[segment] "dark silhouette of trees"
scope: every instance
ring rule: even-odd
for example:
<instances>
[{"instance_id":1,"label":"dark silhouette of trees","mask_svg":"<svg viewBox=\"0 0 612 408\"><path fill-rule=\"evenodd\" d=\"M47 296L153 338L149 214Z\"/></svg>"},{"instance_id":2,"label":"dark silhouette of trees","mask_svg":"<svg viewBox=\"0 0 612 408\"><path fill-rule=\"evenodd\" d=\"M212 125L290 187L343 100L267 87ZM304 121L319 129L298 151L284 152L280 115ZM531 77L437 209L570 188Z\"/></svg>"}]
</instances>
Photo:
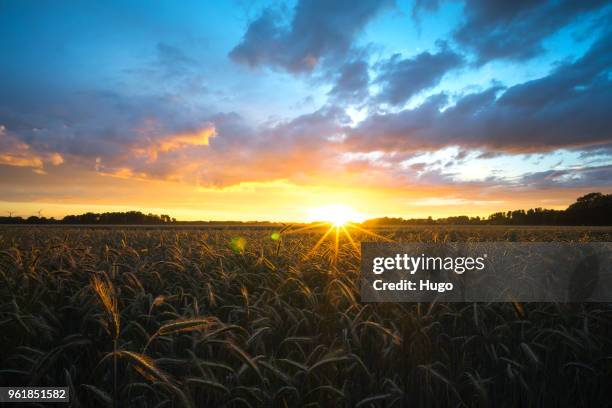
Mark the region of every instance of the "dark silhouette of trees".
<instances>
[{"instance_id":1,"label":"dark silhouette of trees","mask_svg":"<svg viewBox=\"0 0 612 408\"><path fill-rule=\"evenodd\" d=\"M96 213L89 212L81 215L69 215L60 220L37 216L31 216L27 218L17 217L13 216L9 217L0 217L0 224L63 224L86 225L157 225L172 224L176 222L176 219L172 218L168 215L145 214L137 211L130 211L128 212L118 212Z\"/></svg>"},{"instance_id":2,"label":"dark silhouette of trees","mask_svg":"<svg viewBox=\"0 0 612 408\"><path fill-rule=\"evenodd\" d=\"M6 217L8 216L3 216L1 217L0 218L0 224L21 224L25 223L25 221L22 217L18 216L14 216Z\"/></svg>"},{"instance_id":3,"label":"dark silhouette of trees","mask_svg":"<svg viewBox=\"0 0 612 408\"><path fill-rule=\"evenodd\" d=\"M492 214L488 217L488 223L494 225L568 225L565 215L565 211L561 210L544 209L540 208L534 208L536 209L508 211L507 213L499 212Z\"/></svg>"},{"instance_id":4,"label":"dark silhouette of trees","mask_svg":"<svg viewBox=\"0 0 612 408\"><path fill-rule=\"evenodd\" d=\"M569 224L578 225L612 225L612 194L604 195L600 193L590 193L577 199L575 203L569 206L565 213L566 220Z\"/></svg>"},{"instance_id":5,"label":"dark silhouette of trees","mask_svg":"<svg viewBox=\"0 0 612 408\"><path fill-rule=\"evenodd\" d=\"M528 211L521 210L509 211L505 213L500 212L492 214L488 219L488 223L496 225L590 225L594 226L599 225L612 225L612 194L605 195L597 192L588 194L579 198L565 210L557 210L537 208L526 210Z\"/></svg>"},{"instance_id":6,"label":"dark silhouette of trees","mask_svg":"<svg viewBox=\"0 0 612 408\"><path fill-rule=\"evenodd\" d=\"M612 225L612 194L605 195L601 193L591 193L577 199L575 203L571 205L565 210L559 210L536 208L493 213L487 218L460 216L450 217L433 220L431 218L425 219L379 218L366 221L364 224L368 226L385 225L429 225L433 224L444 225L593 225Z\"/></svg>"},{"instance_id":7,"label":"dark silhouette of trees","mask_svg":"<svg viewBox=\"0 0 612 408\"><path fill-rule=\"evenodd\" d=\"M81 215L70 215L63 218L62 223L65 224L90 224L94 225L98 224L107 225L156 225L169 224L173 222L171 217L165 214L159 215L151 214L147 214L137 211L131 211L127 212L118 212L96 213L89 212Z\"/></svg>"}]
</instances>

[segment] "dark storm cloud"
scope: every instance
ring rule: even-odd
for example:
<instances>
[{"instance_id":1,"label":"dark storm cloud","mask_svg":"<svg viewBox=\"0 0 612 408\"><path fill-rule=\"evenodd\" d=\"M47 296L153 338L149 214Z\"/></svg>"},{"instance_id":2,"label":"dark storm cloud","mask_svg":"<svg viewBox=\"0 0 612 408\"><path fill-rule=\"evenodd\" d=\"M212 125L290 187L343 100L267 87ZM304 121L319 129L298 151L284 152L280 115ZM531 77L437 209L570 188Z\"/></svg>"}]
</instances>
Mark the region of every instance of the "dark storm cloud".
<instances>
[{"instance_id":1,"label":"dark storm cloud","mask_svg":"<svg viewBox=\"0 0 612 408\"><path fill-rule=\"evenodd\" d=\"M574 63L562 65L548 76L509 88L493 87L482 92L464 96L454 105L442 111L447 101L443 95L434 95L419 107L389 114L372 115L355 129L346 142L359 151L377 150L391 150L406 151L424 149L433 149L453 145L502 151L548 151L563 147L576 148L609 144L612 140L612 80L611 74L612 65L612 37L608 35L597 41L585 55Z\"/></svg>"},{"instance_id":2,"label":"dark storm cloud","mask_svg":"<svg viewBox=\"0 0 612 408\"><path fill-rule=\"evenodd\" d=\"M582 15L600 9L610 2L603 0L587 0L583 1L567 0L551 1L545 2L538 0L509 1L505 0L466 0L464 8L464 20L453 36L458 43L474 51L480 62L486 62L493 59L502 58L520 60L534 57L543 51L542 44L543 40L574 21ZM429 2L424 3L430 6Z\"/></svg>"},{"instance_id":3,"label":"dark storm cloud","mask_svg":"<svg viewBox=\"0 0 612 408\"><path fill-rule=\"evenodd\" d=\"M381 85L382 89L378 96L379 100L394 105L399 105L404 103L414 95L423 90L436 86L444 75L451 69L459 67L463 62L462 56L450 50L445 43L440 43L440 51L436 53L424 52L413 57L402 59L400 54L396 54L378 66L378 76L376 81Z\"/></svg>"},{"instance_id":4,"label":"dark storm cloud","mask_svg":"<svg viewBox=\"0 0 612 408\"><path fill-rule=\"evenodd\" d=\"M282 15L276 10L268 8L256 19L250 23L241 41L228 55L235 61L252 67L265 66L279 67L292 72L307 72L313 70L323 59L332 62L340 62L350 49L355 38L368 22L381 11L394 5L392 0L333 1L321 0L300 0L296 6L290 24L286 24Z\"/></svg>"}]
</instances>

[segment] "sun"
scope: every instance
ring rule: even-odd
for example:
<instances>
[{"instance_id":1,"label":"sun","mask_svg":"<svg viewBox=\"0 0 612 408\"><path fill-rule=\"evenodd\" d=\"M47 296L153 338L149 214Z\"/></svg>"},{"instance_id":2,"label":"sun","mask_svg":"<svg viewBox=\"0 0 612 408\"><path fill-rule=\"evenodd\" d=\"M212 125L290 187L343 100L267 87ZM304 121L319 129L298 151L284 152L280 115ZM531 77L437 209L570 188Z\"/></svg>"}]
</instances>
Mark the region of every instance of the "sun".
<instances>
[{"instance_id":1,"label":"sun","mask_svg":"<svg viewBox=\"0 0 612 408\"><path fill-rule=\"evenodd\" d=\"M350 222L360 222L364 220L364 216L349 206L340 204L331 204L322 206L310 208L308 211L308 217L311 222L325 222L331 224L336 227L341 227Z\"/></svg>"},{"instance_id":2,"label":"sun","mask_svg":"<svg viewBox=\"0 0 612 408\"><path fill-rule=\"evenodd\" d=\"M349 206L340 204L330 204L327 205L312 207L307 210L309 224L304 226L296 226L292 225L286 226L272 239L280 241L281 234L288 235L310 231L315 231L324 228L325 231L312 248L304 257L306 259L314 255L322 244L329 239L334 243L333 248L333 262L336 262L340 249L340 241L342 237L346 238L356 252L360 252L359 242L354 239L350 232L352 232L387 241L391 241L390 238L378 234L359 225L365 220L365 216Z\"/></svg>"}]
</instances>

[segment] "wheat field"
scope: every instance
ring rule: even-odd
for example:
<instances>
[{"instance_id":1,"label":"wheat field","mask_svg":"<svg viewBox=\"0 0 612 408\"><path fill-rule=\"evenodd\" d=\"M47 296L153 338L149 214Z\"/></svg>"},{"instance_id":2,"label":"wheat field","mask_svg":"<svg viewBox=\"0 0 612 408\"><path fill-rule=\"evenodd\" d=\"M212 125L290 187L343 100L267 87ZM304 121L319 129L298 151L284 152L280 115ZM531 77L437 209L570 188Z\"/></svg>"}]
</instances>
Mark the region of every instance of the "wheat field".
<instances>
[{"instance_id":1,"label":"wheat field","mask_svg":"<svg viewBox=\"0 0 612 408\"><path fill-rule=\"evenodd\" d=\"M612 372L612 307L608 304L469 304L361 303L359 296L359 242L381 239L355 231L351 238L327 239L317 246L323 231L313 230L297 233L267 229L146 228L4 227L0 229L0 385L69 386L72 407L279 407L530 406L602 406L610 403ZM506 227L411 227L376 231L385 239L401 242L490 241L611 241L612 228Z\"/></svg>"}]
</instances>

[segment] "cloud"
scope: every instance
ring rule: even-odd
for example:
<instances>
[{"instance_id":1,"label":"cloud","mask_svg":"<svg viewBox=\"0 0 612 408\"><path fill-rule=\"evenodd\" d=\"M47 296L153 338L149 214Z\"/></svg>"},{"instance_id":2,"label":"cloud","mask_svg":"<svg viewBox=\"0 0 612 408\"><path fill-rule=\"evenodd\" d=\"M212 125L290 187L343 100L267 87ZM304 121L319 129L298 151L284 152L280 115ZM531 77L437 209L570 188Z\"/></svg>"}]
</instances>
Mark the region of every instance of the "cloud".
<instances>
[{"instance_id":1,"label":"cloud","mask_svg":"<svg viewBox=\"0 0 612 408\"><path fill-rule=\"evenodd\" d=\"M55 166L61 165L64 161L63 157L59 153L53 152L39 152L34 150L31 146L15 137L7 132L5 127L0 124L0 164L21 167L29 167L34 169L40 173L44 173L43 167L47 164Z\"/></svg>"},{"instance_id":2,"label":"cloud","mask_svg":"<svg viewBox=\"0 0 612 408\"><path fill-rule=\"evenodd\" d=\"M416 0L413 2L412 13L412 17L419 25L420 23L421 12L433 12L437 10L440 6L441 0Z\"/></svg>"},{"instance_id":3,"label":"cloud","mask_svg":"<svg viewBox=\"0 0 612 408\"><path fill-rule=\"evenodd\" d=\"M210 141L210 148L199 173L200 184L224 185L233 184L245 181L273 180L282 178L294 181L315 180L318 176L327 177L340 169L340 163L335 159L341 151L343 145L333 140L342 132L350 119L341 108L334 107L324 107L312 113L299 116L293 119L273 124L267 124L254 128L245 122L243 118L235 114L212 117L218 135Z\"/></svg>"},{"instance_id":4,"label":"cloud","mask_svg":"<svg viewBox=\"0 0 612 408\"><path fill-rule=\"evenodd\" d=\"M229 54L230 58L236 62L252 67L265 66L280 68L294 73L309 72L323 62L341 62L351 48L354 40L370 20L383 10L389 8L394 4L392 0L364 0L356 2L352 1L300 0L295 8L292 20L288 25L279 10L269 8L265 9L260 16L250 23L241 41Z\"/></svg>"},{"instance_id":5,"label":"cloud","mask_svg":"<svg viewBox=\"0 0 612 408\"><path fill-rule=\"evenodd\" d=\"M314 180L321 176L328 176L339 169L339 162L334 159L342 145L332 139L341 133L349 119L342 109L327 107L306 115L299 116L291 120L253 126L237 113L216 114L209 117L205 126L197 131L159 136L156 121L149 121L138 129L139 137L123 144L124 154L96 157L95 166L100 173L125 178L160 179L186 182L207 186L225 186L248 182L287 179L294 181Z\"/></svg>"},{"instance_id":6,"label":"cloud","mask_svg":"<svg viewBox=\"0 0 612 408\"><path fill-rule=\"evenodd\" d=\"M447 146L456 146L506 152L544 152L562 148L592 148L612 142L612 123L608 119L612 114L612 78L609 73L612 62L612 36L602 36L584 56L575 62L562 65L548 76L506 89L496 86L477 93L465 95L452 106L447 107L448 101L444 94L433 95L418 107L387 114L378 113L370 116L349 133L346 143L354 151L371 151L375 150L398 151L434 150Z\"/></svg>"},{"instance_id":7,"label":"cloud","mask_svg":"<svg viewBox=\"0 0 612 408\"><path fill-rule=\"evenodd\" d=\"M334 158L341 146L337 141L349 119L341 108L325 107L309 114L269 123L255 123L234 112L219 113L177 93L166 93L162 90L134 89L130 87L80 90L83 84L56 86L47 80L36 83L30 81L10 82L0 80L3 96L0 100L0 124L6 125L6 136L2 135L2 162L42 169L48 165L64 161L72 168L125 178L172 180L194 184L224 186L243 182L290 178L294 180L314 179L317 174L326 175L324 168L336 169ZM158 53L169 62L184 57L175 48L158 47ZM77 172L67 174L77 176Z\"/></svg>"},{"instance_id":8,"label":"cloud","mask_svg":"<svg viewBox=\"0 0 612 408\"><path fill-rule=\"evenodd\" d=\"M334 85L329 94L336 101L340 103L363 103L369 95L368 87L370 81L367 62L360 60L345 63L342 67Z\"/></svg>"},{"instance_id":9,"label":"cloud","mask_svg":"<svg viewBox=\"0 0 612 408\"><path fill-rule=\"evenodd\" d=\"M143 128L138 129L145 139L131 149L137 156L147 156L149 161L156 161L160 153L165 153L196 146L208 146L211 138L216 136L216 131L214 125L208 123L201 128L193 131L189 131L181 133L171 134L166 136L149 138L148 134L150 127L155 128L154 122L151 127L146 124Z\"/></svg>"},{"instance_id":10,"label":"cloud","mask_svg":"<svg viewBox=\"0 0 612 408\"><path fill-rule=\"evenodd\" d=\"M433 206L480 206L485 205L500 204L504 202L500 200L470 200L462 198L452 197L429 197L427 198L412 200L411 205L416 206L424 206L428 207Z\"/></svg>"},{"instance_id":11,"label":"cloud","mask_svg":"<svg viewBox=\"0 0 612 408\"><path fill-rule=\"evenodd\" d=\"M47 77L38 82L0 80L4 98L0 99L0 122L7 127L2 136L0 163L22 166L54 172L69 166L128 179L162 179L214 187L283 179L293 183L338 183L352 177L368 180L369 185L450 185L458 182L454 174L419 163L403 169L401 161L417 152L452 146L481 149L484 154L524 151L549 151L560 147L587 148L610 144L612 95L609 72L612 53L609 39L603 37L581 60L560 66L547 77L506 89L498 86L460 97L451 107L445 94L433 95L415 109L376 111L375 101L401 105L422 90L435 87L446 72L462 65L462 56L440 42L438 49L407 58L394 56L371 68L364 53L354 52L353 42L366 23L388 5L362 1L354 4L299 2L289 24L269 10L251 24L241 44L232 51L246 58L241 47L253 40L254 66L267 65L300 73L313 68L303 64L305 56L313 57L317 64L332 63L322 76L333 81L327 105L308 114L259 123L234 111L220 112L196 98L185 96L176 84L199 69L186 52L165 43L158 43L154 57L154 78L161 87L142 88L139 81L122 86L104 83L105 89L94 88L99 83L71 81L56 84ZM345 110L346 104L373 102L352 117L371 115L355 126ZM260 31L261 41L252 38L250 31L259 23L273 29ZM379 95L370 96L368 90L375 69ZM453 157L452 171L459 171L457 161L469 160L460 153ZM261 113L270 108L262 101ZM368 156L372 152L380 152L380 157ZM357 160L343 160L352 155Z\"/></svg>"},{"instance_id":12,"label":"cloud","mask_svg":"<svg viewBox=\"0 0 612 408\"><path fill-rule=\"evenodd\" d=\"M129 160L133 148L154 146L159 150L171 150L176 146L200 143L198 133L209 127L208 117L211 113L172 95L156 95L152 94L130 95L117 91L84 91L76 92L63 90L52 93L24 87L17 97L22 101L18 104L0 101L0 120L11 134L36 151L51 151L60 153L65 159L91 163L97 157L103 158L105 162Z\"/></svg>"},{"instance_id":13,"label":"cloud","mask_svg":"<svg viewBox=\"0 0 612 408\"><path fill-rule=\"evenodd\" d=\"M197 61L189 57L180 48L161 42L156 45L156 63L162 70L167 78L185 75L189 70L198 66Z\"/></svg>"},{"instance_id":14,"label":"cloud","mask_svg":"<svg viewBox=\"0 0 612 408\"><path fill-rule=\"evenodd\" d=\"M449 49L445 43L440 43L440 51L436 53L424 52L410 58L402 58L400 54L396 54L378 66L378 75L376 82L380 84L382 88L378 96L379 101L395 105L403 104L420 91L436 86L444 75L450 70L463 65L463 57Z\"/></svg>"},{"instance_id":15,"label":"cloud","mask_svg":"<svg viewBox=\"0 0 612 408\"><path fill-rule=\"evenodd\" d=\"M601 9L609 3L604 0L581 1L565 0L544 2L536 0L519 1L491 0L466 0L464 8L464 19L462 23L453 35L456 42L474 52L479 62L483 63L495 59L501 58L517 60L523 60L534 57L543 51L543 41L556 32L574 21L581 16ZM429 2L416 2L415 7L425 7L430 9L436 5Z\"/></svg>"},{"instance_id":16,"label":"cloud","mask_svg":"<svg viewBox=\"0 0 612 408\"><path fill-rule=\"evenodd\" d=\"M209 144L209 139L215 136L215 131L214 126L210 125L195 132L181 133L171 135L163 139L158 143L159 151L164 152L172 151L190 146L205 146Z\"/></svg>"},{"instance_id":17,"label":"cloud","mask_svg":"<svg viewBox=\"0 0 612 408\"><path fill-rule=\"evenodd\" d=\"M603 165L605 166L583 167L559 170L550 170L526 174L521 179L519 184L523 186L539 189L548 188L569 188L592 187L610 187L612 178L612 165Z\"/></svg>"},{"instance_id":18,"label":"cloud","mask_svg":"<svg viewBox=\"0 0 612 408\"><path fill-rule=\"evenodd\" d=\"M193 97L200 99L211 94L212 90L207 86L210 79L206 72L206 65L210 62L197 57L201 54L188 46L180 47L163 42L158 42L153 50L151 55L131 67L121 70L122 74L126 74L128 84L138 83L138 92L148 91L150 93L166 93L171 94L178 98L186 99Z\"/></svg>"}]
</instances>

